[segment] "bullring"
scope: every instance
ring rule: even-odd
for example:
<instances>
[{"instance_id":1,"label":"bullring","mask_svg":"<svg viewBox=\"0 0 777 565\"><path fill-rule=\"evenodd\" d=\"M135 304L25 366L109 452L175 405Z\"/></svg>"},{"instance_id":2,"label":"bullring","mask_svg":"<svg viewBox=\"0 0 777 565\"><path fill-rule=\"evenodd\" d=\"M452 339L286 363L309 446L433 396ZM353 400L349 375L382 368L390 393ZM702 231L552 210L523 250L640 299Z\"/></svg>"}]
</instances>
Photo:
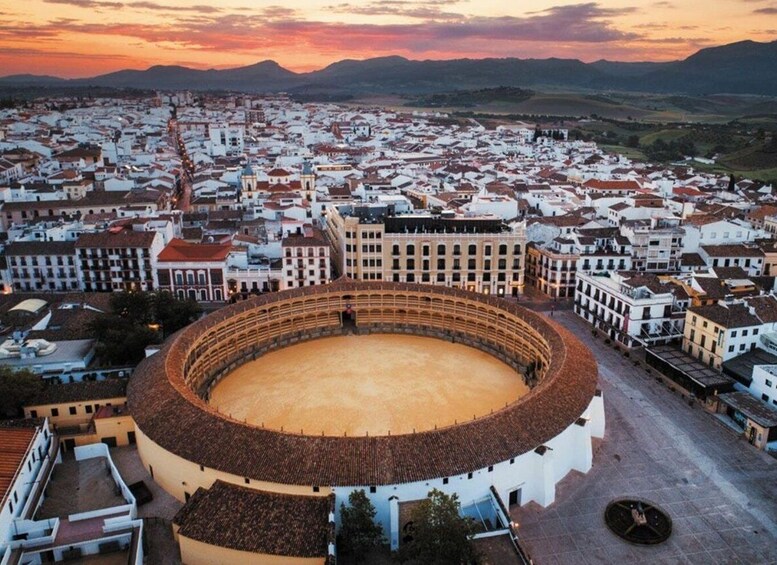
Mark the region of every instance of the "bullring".
<instances>
[{"instance_id":1,"label":"bullring","mask_svg":"<svg viewBox=\"0 0 777 565\"><path fill-rule=\"evenodd\" d=\"M604 413L601 395L596 389L597 367L592 355L578 339L548 319L505 300L449 288L400 283L360 282L342 279L331 284L262 295L228 307L201 320L170 338L160 352L140 364L131 382L127 397L137 426L139 455L157 482L176 497L184 501L199 487L209 488L216 480L277 493L317 496L336 495L337 507L355 487L367 490L393 546L399 544L399 505L422 498L431 487L458 493L464 507L489 494L492 486L501 498L520 505L532 500L546 506L555 499L555 484L571 470L588 471L591 465L591 437L604 437ZM460 343L489 353L523 374L533 387L529 393L495 412L475 419L417 433L354 436L308 435L250 425L227 416L208 404L209 393L224 375L268 352L308 340L345 334L415 334Z\"/></svg>"}]
</instances>

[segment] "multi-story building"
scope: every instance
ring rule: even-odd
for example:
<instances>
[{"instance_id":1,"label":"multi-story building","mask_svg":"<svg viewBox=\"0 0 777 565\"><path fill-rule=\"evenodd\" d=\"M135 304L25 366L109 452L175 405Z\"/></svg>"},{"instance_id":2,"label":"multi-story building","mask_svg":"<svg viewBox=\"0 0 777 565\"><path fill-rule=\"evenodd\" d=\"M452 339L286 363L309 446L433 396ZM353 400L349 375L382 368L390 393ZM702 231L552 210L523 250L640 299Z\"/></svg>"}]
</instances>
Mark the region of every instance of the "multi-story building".
<instances>
[{"instance_id":1,"label":"multi-story building","mask_svg":"<svg viewBox=\"0 0 777 565\"><path fill-rule=\"evenodd\" d=\"M156 272L156 258L163 247L163 238L159 232L136 231L119 227L115 227L103 232L82 234L76 242L77 260L82 289L86 291L108 292L115 291L154 291L157 287Z\"/></svg>"},{"instance_id":2,"label":"multi-story building","mask_svg":"<svg viewBox=\"0 0 777 565\"><path fill-rule=\"evenodd\" d=\"M76 263L75 241L20 241L6 245L5 252L10 280L15 291L72 291L81 288Z\"/></svg>"},{"instance_id":3,"label":"multi-story building","mask_svg":"<svg viewBox=\"0 0 777 565\"><path fill-rule=\"evenodd\" d=\"M530 285L552 298L561 298L574 296L575 276L580 255L577 250L576 243L573 239L558 237L545 246L530 243L527 248L526 278Z\"/></svg>"},{"instance_id":4,"label":"multi-story building","mask_svg":"<svg viewBox=\"0 0 777 565\"><path fill-rule=\"evenodd\" d=\"M522 222L512 228L500 219L491 216L469 217L458 216L451 212L440 215L420 214L395 215L390 205L332 205L327 210L327 232L332 248L336 270L354 279L427 283L453 287L490 294L517 296L523 292L524 280L525 228Z\"/></svg>"},{"instance_id":5,"label":"multi-story building","mask_svg":"<svg viewBox=\"0 0 777 565\"><path fill-rule=\"evenodd\" d=\"M767 332L772 332L777 321L777 299L772 295L753 297L733 302L720 301L715 304L688 308L684 330L683 349L703 362L716 369L721 369L723 362L762 345L764 341L760 338Z\"/></svg>"},{"instance_id":6,"label":"multi-story building","mask_svg":"<svg viewBox=\"0 0 777 565\"><path fill-rule=\"evenodd\" d=\"M703 246L699 248L699 254L708 267L740 267L750 276L760 276L763 272L765 260L765 253L760 247L753 245L734 244L732 245L725 245Z\"/></svg>"},{"instance_id":7,"label":"multi-story building","mask_svg":"<svg viewBox=\"0 0 777 565\"><path fill-rule=\"evenodd\" d=\"M244 149L245 124L223 124L211 124L208 128L211 145L211 155L225 154L230 155L239 155L243 153Z\"/></svg>"},{"instance_id":8,"label":"multi-story building","mask_svg":"<svg viewBox=\"0 0 777 565\"><path fill-rule=\"evenodd\" d=\"M319 284L325 284L331 281L330 247L320 229L305 226L305 233L290 234L282 239L283 269L282 289L286 289Z\"/></svg>"},{"instance_id":9,"label":"multi-story building","mask_svg":"<svg viewBox=\"0 0 777 565\"><path fill-rule=\"evenodd\" d=\"M619 341L628 347L665 344L682 338L686 311L691 300L681 286L661 282L657 276L649 274L624 273L578 273L574 309L576 313L592 324L594 328L604 331L611 339Z\"/></svg>"},{"instance_id":10,"label":"multi-story building","mask_svg":"<svg viewBox=\"0 0 777 565\"><path fill-rule=\"evenodd\" d=\"M0 426L0 458L2 462L0 469L0 560L5 563L10 562L11 550L8 544L18 539L17 522L31 518L31 499L40 495L46 483L44 471L49 470L58 456L56 439L49 431L48 421L44 419L42 422L29 421L23 425L15 425L12 421Z\"/></svg>"},{"instance_id":11,"label":"multi-story building","mask_svg":"<svg viewBox=\"0 0 777 565\"><path fill-rule=\"evenodd\" d=\"M232 248L231 244L210 244L192 243L179 239L173 239L158 255L156 261L156 275L159 289L168 291L179 299L190 299L205 302L221 302L226 300L228 295L227 278L227 258Z\"/></svg>"},{"instance_id":12,"label":"multi-story building","mask_svg":"<svg viewBox=\"0 0 777 565\"><path fill-rule=\"evenodd\" d=\"M574 297L575 289L576 273L588 273L631 269L630 244L627 239L617 234L614 228L608 229L581 229L576 233L554 239L546 245L528 244L526 276L530 284L548 296L556 298Z\"/></svg>"},{"instance_id":13,"label":"multi-story building","mask_svg":"<svg viewBox=\"0 0 777 565\"><path fill-rule=\"evenodd\" d=\"M752 380L749 387L749 393L763 401L777 406L777 365L757 365L753 367Z\"/></svg>"},{"instance_id":14,"label":"multi-story building","mask_svg":"<svg viewBox=\"0 0 777 565\"><path fill-rule=\"evenodd\" d=\"M621 234L627 237L631 243L633 269L648 272L666 272L679 271L683 249L683 242L684 230L679 225L679 219L659 218L653 218L649 220L636 220L624 221L620 226Z\"/></svg>"}]
</instances>

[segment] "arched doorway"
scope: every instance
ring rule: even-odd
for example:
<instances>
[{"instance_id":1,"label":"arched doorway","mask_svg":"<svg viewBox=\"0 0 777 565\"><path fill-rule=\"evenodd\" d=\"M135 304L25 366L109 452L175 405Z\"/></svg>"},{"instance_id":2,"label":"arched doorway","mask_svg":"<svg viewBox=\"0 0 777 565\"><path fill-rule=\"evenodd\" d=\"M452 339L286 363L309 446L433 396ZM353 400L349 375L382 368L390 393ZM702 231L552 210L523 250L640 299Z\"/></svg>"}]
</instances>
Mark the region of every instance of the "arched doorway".
<instances>
[{"instance_id":1,"label":"arched doorway","mask_svg":"<svg viewBox=\"0 0 777 565\"><path fill-rule=\"evenodd\" d=\"M341 313L341 324L344 329L354 329L356 326L356 313L352 307L351 303L346 303L345 308Z\"/></svg>"}]
</instances>

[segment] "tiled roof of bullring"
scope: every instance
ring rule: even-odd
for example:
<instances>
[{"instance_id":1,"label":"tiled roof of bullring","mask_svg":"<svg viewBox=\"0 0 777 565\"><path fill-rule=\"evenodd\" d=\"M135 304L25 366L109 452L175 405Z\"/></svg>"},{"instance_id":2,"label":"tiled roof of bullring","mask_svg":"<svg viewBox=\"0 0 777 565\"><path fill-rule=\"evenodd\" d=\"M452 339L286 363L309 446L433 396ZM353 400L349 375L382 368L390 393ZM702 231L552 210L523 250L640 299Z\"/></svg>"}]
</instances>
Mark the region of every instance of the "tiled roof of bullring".
<instances>
[{"instance_id":1,"label":"tiled roof of bullring","mask_svg":"<svg viewBox=\"0 0 777 565\"><path fill-rule=\"evenodd\" d=\"M409 283L367 282L340 279L329 285L301 288L255 297L220 310L197 322L169 339L161 351L141 363L130 382L128 393L129 406L138 428L161 447L190 461L228 473L281 484L339 486L396 484L457 475L487 467L532 450L558 435L579 418L596 392L597 365L590 351L572 334L548 319L501 298L475 294L456 289ZM551 362L545 377L531 392L507 407L483 418L449 427L412 434L362 437L306 436L263 429L232 420L212 408L184 383L182 371L185 353L195 338L208 328L240 313L280 300L295 297L380 290L473 300L511 312L529 323L550 344Z\"/></svg>"},{"instance_id":2,"label":"tiled roof of bullring","mask_svg":"<svg viewBox=\"0 0 777 565\"><path fill-rule=\"evenodd\" d=\"M236 485L217 480L209 489L199 488L175 516L174 523L180 526L178 534L207 544L241 551L290 557L324 557L328 555L329 515L332 502L329 496L309 496L274 493Z\"/></svg>"}]
</instances>

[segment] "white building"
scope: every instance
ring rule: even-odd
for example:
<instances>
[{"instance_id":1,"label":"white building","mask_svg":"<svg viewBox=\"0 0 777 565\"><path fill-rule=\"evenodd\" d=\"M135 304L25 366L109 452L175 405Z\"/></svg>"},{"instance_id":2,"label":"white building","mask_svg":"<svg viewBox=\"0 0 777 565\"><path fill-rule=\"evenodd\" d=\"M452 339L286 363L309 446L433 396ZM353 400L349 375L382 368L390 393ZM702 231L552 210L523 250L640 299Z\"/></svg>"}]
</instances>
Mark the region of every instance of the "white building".
<instances>
[{"instance_id":1,"label":"white building","mask_svg":"<svg viewBox=\"0 0 777 565\"><path fill-rule=\"evenodd\" d=\"M756 365L753 370L752 381L749 388L749 393L767 403L777 406L777 365Z\"/></svg>"},{"instance_id":2,"label":"white building","mask_svg":"<svg viewBox=\"0 0 777 565\"><path fill-rule=\"evenodd\" d=\"M574 308L577 314L608 335L610 339L616 340L628 347L664 344L682 338L686 309L691 301L681 286L662 284L656 276L632 273L622 273L614 272L606 274L584 273L578 272Z\"/></svg>"}]
</instances>

